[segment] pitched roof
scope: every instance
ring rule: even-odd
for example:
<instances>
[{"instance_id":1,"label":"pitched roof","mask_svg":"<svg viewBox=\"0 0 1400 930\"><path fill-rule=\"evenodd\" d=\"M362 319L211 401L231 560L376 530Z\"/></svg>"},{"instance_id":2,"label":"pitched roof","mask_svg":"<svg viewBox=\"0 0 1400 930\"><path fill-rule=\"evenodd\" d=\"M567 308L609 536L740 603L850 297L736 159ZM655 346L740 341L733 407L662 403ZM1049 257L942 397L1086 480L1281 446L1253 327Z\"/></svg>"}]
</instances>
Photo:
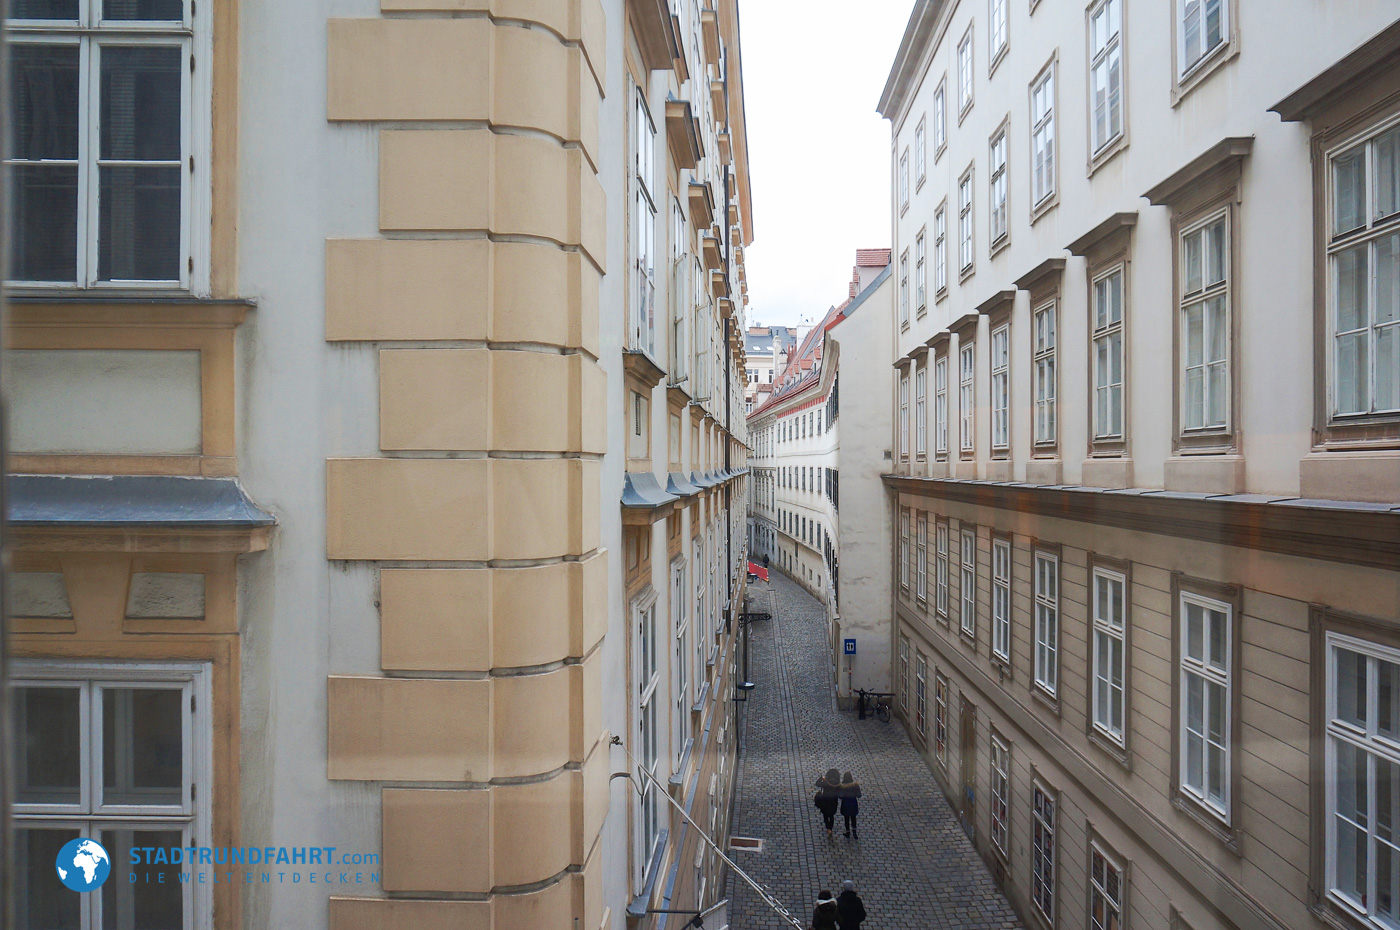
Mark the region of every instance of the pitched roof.
<instances>
[{"instance_id":1,"label":"pitched roof","mask_svg":"<svg viewBox=\"0 0 1400 930\"><path fill-rule=\"evenodd\" d=\"M878 248L874 249L856 249L856 265L860 267L884 267L890 263L892 250L888 248Z\"/></svg>"}]
</instances>

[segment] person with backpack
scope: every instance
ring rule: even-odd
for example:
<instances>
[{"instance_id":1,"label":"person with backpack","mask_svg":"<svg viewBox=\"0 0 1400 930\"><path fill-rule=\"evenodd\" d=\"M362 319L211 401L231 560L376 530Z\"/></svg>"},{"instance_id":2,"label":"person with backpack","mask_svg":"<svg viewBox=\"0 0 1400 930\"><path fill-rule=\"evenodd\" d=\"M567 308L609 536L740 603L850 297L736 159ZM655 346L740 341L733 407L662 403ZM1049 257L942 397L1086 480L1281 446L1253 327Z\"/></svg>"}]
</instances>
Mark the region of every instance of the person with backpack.
<instances>
[{"instance_id":1,"label":"person with backpack","mask_svg":"<svg viewBox=\"0 0 1400 930\"><path fill-rule=\"evenodd\" d=\"M837 903L829 890L821 889L813 913L811 925L811 930L840 930L837 920Z\"/></svg>"},{"instance_id":2,"label":"person with backpack","mask_svg":"<svg viewBox=\"0 0 1400 930\"><path fill-rule=\"evenodd\" d=\"M860 925L867 917L862 900L855 890L855 886L853 880L845 880L843 884L843 890L836 900L837 921L840 930L860 930Z\"/></svg>"},{"instance_id":3,"label":"person with backpack","mask_svg":"<svg viewBox=\"0 0 1400 930\"><path fill-rule=\"evenodd\" d=\"M854 836L858 839L857 817L859 812L859 799L862 795L860 784L854 778L851 772L847 771L842 778L838 791L840 810L844 820L845 834L847 838Z\"/></svg>"},{"instance_id":4,"label":"person with backpack","mask_svg":"<svg viewBox=\"0 0 1400 930\"><path fill-rule=\"evenodd\" d=\"M814 799L814 804L821 813L827 833L830 838L833 834L835 817L840 803L841 775L839 770L831 767L825 775L816 781L814 786L817 790Z\"/></svg>"}]
</instances>

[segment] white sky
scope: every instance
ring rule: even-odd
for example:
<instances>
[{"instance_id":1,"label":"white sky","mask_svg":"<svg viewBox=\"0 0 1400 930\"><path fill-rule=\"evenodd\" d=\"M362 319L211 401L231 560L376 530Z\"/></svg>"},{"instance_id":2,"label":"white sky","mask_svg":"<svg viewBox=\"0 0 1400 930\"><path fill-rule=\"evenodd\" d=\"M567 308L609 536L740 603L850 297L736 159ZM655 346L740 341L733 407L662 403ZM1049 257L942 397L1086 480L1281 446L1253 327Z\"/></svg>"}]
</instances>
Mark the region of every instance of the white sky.
<instances>
[{"instance_id":1,"label":"white sky","mask_svg":"<svg viewBox=\"0 0 1400 930\"><path fill-rule=\"evenodd\" d=\"M755 239L745 256L751 302L746 313L750 325L794 325L802 321L815 322L830 306L846 300L856 248L889 247L891 236L890 206L889 125L875 110L914 0L750 0L739 5Z\"/></svg>"}]
</instances>

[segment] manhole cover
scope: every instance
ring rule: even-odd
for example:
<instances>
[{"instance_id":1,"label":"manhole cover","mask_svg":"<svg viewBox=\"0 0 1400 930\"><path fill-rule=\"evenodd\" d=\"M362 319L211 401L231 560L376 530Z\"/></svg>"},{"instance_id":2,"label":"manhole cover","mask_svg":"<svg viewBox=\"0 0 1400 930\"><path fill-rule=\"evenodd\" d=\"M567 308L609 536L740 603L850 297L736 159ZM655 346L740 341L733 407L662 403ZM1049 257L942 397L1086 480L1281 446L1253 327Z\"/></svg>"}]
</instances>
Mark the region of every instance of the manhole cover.
<instances>
[{"instance_id":1,"label":"manhole cover","mask_svg":"<svg viewBox=\"0 0 1400 930\"><path fill-rule=\"evenodd\" d=\"M763 840L759 838L732 836L729 843L731 851L739 851L762 852L763 846Z\"/></svg>"}]
</instances>

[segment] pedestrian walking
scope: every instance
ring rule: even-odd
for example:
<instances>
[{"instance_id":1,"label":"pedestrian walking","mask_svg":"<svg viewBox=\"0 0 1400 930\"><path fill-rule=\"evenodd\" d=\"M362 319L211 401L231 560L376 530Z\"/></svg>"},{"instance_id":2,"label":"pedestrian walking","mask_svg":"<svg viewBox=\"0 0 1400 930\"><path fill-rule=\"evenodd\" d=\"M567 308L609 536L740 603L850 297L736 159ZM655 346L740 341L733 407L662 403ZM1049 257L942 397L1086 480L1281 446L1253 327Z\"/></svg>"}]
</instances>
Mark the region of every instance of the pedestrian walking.
<instances>
[{"instance_id":1,"label":"pedestrian walking","mask_svg":"<svg viewBox=\"0 0 1400 930\"><path fill-rule=\"evenodd\" d=\"M837 919L839 930L860 930L860 925L867 917L863 902L855 890L855 883L851 880L845 880L843 884L843 890L836 900Z\"/></svg>"},{"instance_id":2,"label":"pedestrian walking","mask_svg":"<svg viewBox=\"0 0 1400 930\"><path fill-rule=\"evenodd\" d=\"M862 795L861 786L854 778L851 772L847 771L842 778L838 791L840 810L844 820L845 836L858 838L857 818L859 813L859 799Z\"/></svg>"},{"instance_id":3,"label":"pedestrian walking","mask_svg":"<svg viewBox=\"0 0 1400 930\"><path fill-rule=\"evenodd\" d=\"M828 836L832 836L834 827L834 821L840 803L841 775L839 769L831 768L826 774L815 782L816 794L814 798L814 803L821 813Z\"/></svg>"},{"instance_id":4,"label":"pedestrian walking","mask_svg":"<svg viewBox=\"0 0 1400 930\"><path fill-rule=\"evenodd\" d=\"M819 892L811 924L811 930L840 930L837 920L838 907L836 901L829 890L824 889Z\"/></svg>"}]
</instances>

